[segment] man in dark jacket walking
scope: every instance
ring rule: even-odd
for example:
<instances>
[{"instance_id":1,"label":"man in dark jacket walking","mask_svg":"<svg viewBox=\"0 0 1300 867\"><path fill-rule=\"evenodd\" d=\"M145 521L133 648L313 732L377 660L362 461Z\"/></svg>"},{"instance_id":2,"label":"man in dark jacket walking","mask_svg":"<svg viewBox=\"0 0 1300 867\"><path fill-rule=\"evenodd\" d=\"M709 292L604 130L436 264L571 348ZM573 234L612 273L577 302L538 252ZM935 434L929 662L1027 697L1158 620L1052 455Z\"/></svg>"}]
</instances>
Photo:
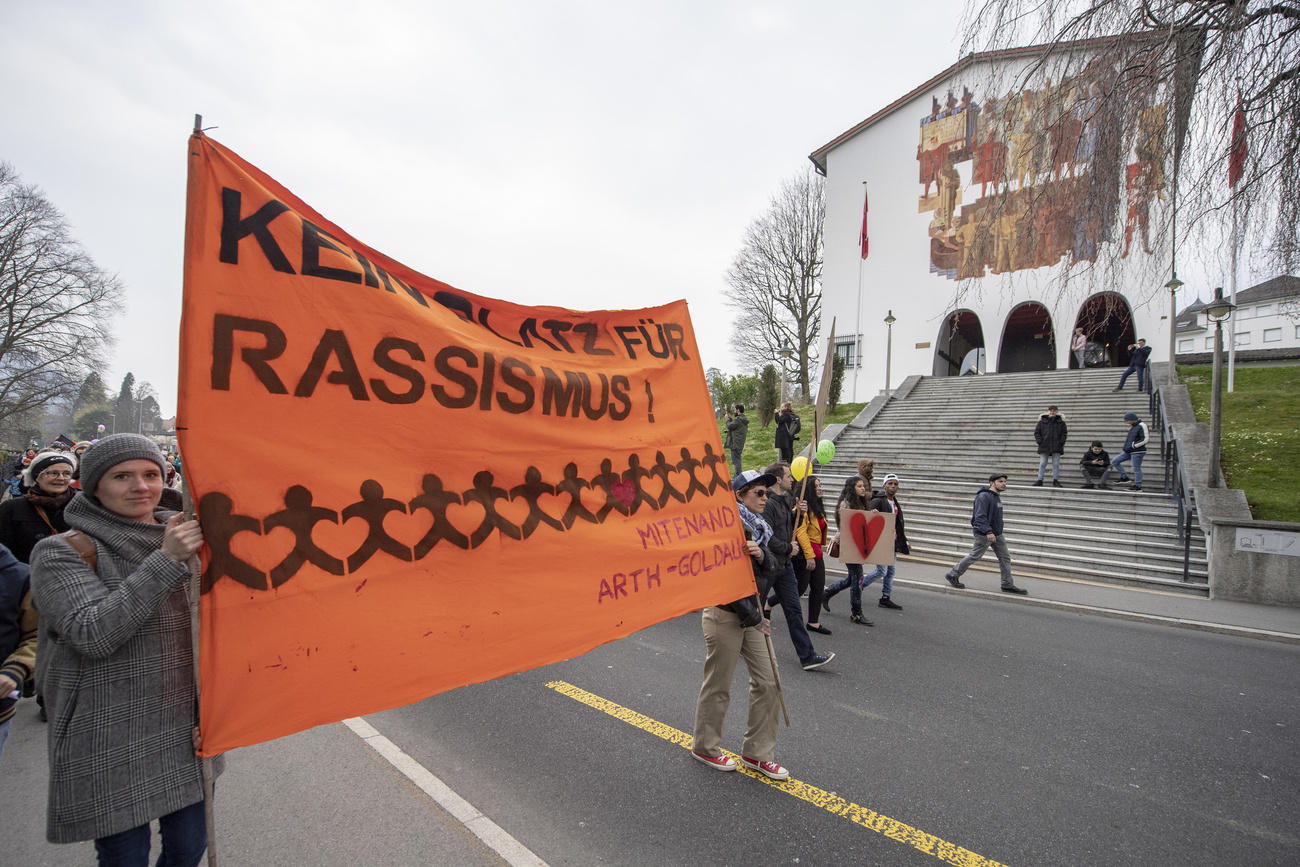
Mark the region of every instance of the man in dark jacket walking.
<instances>
[{"instance_id":1,"label":"man in dark jacket walking","mask_svg":"<svg viewBox=\"0 0 1300 867\"><path fill-rule=\"evenodd\" d=\"M738 403L728 409L726 416L726 434L724 446L730 455L733 467L733 477L739 476L742 471L742 453L747 437L747 432L749 420L745 414L745 408L743 404Z\"/></svg>"},{"instance_id":2,"label":"man in dark jacket walking","mask_svg":"<svg viewBox=\"0 0 1300 867\"><path fill-rule=\"evenodd\" d=\"M972 551L945 575L946 580L955 588L965 588L959 577L972 565L979 560L991 546L999 562L1002 591L1019 595L1027 595L1027 591L1014 585L1010 569L1010 558L1003 534L1003 510L999 495L1007 488L1007 475L1000 472L989 476L989 485L980 489L974 500L971 524L974 536Z\"/></svg>"},{"instance_id":3,"label":"man in dark jacket walking","mask_svg":"<svg viewBox=\"0 0 1300 867\"><path fill-rule=\"evenodd\" d=\"M835 653L823 654L816 652L807 631L799 596L798 583L790 561L795 542L794 536L796 501L792 492L793 478L789 465L779 461L763 470L777 479L770 487L763 515L773 532L769 547L775 566L773 589L782 609L794 647L805 671L823 667L834 657Z\"/></svg>"},{"instance_id":4,"label":"man in dark jacket walking","mask_svg":"<svg viewBox=\"0 0 1300 867\"><path fill-rule=\"evenodd\" d=\"M905 533L903 511L896 497L899 486L899 477L892 473L885 476L881 490L875 493L870 501L870 509L881 513L892 512L895 516L894 539L894 549L896 554L910 554L910 546L907 541ZM882 578L882 594L878 604L882 608L897 610L902 610L902 606L892 601L892 587L896 569L894 565L887 566L877 565L875 569L863 578L861 584L863 589L878 578Z\"/></svg>"},{"instance_id":5,"label":"man in dark jacket walking","mask_svg":"<svg viewBox=\"0 0 1300 867\"><path fill-rule=\"evenodd\" d=\"M1139 392L1146 391L1149 384L1149 357L1152 351L1151 347L1147 346L1145 339L1138 339L1137 343L1129 345L1131 355L1129 365L1122 374L1118 385L1113 391L1117 392L1122 391L1126 380L1130 374L1136 373Z\"/></svg>"},{"instance_id":6,"label":"man in dark jacket walking","mask_svg":"<svg viewBox=\"0 0 1300 867\"><path fill-rule=\"evenodd\" d=\"M1062 487L1059 480L1060 462L1067 436L1067 426L1063 417L1058 414L1058 406L1052 405L1045 414L1041 415L1033 433L1038 446L1039 461L1038 474L1034 486L1042 486L1047 462L1051 459L1053 472L1052 487Z\"/></svg>"}]
</instances>

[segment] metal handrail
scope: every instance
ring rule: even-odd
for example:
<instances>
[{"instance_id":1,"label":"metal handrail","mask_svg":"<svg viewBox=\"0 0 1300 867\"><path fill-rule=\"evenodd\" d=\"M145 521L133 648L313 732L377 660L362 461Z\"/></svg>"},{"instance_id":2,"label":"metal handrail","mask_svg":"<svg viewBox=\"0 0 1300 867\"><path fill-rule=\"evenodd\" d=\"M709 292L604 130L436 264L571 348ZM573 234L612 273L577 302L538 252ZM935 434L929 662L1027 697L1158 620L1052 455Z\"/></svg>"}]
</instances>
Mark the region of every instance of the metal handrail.
<instances>
[{"instance_id":1,"label":"metal handrail","mask_svg":"<svg viewBox=\"0 0 1300 867\"><path fill-rule=\"evenodd\" d=\"M1152 427L1158 429L1161 439L1161 455L1164 467L1166 493L1171 495L1178 507L1178 538L1183 544L1183 582L1189 582L1191 532L1194 507L1192 490L1186 475L1186 466L1182 459L1179 444L1168 424L1162 389L1156 388L1151 395L1149 403Z\"/></svg>"}]
</instances>

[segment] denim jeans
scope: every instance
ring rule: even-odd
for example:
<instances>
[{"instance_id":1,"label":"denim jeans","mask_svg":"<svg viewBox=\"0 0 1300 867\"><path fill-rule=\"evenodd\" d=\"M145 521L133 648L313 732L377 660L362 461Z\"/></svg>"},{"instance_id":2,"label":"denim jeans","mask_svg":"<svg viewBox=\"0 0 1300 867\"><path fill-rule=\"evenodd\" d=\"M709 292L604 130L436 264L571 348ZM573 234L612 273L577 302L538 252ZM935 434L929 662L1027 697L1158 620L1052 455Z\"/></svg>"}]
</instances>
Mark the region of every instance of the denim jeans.
<instances>
[{"instance_id":1,"label":"denim jeans","mask_svg":"<svg viewBox=\"0 0 1300 867\"><path fill-rule=\"evenodd\" d=\"M155 867L197 867L203 857L207 842L204 802L200 801L163 816L158 820L161 840L161 853ZM94 843L100 867L148 867L151 838L150 825L147 823L132 829L96 839Z\"/></svg>"},{"instance_id":2,"label":"denim jeans","mask_svg":"<svg viewBox=\"0 0 1300 867\"><path fill-rule=\"evenodd\" d=\"M849 589L851 610L856 613L861 613L861 583L863 572L861 564L846 564L847 576L826 589L827 596L837 593L845 589Z\"/></svg>"},{"instance_id":3,"label":"denim jeans","mask_svg":"<svg viewBox=\"0 0 1300 867\"><path fill-rule=\"evenodd\" d=\"M882 596L892 596L892 585L895 574L896 566L877 565L873 571L862 579L861 586L864 589L878 578L883 576L882 589Z\"/></svg>"},{"instance_id":4,"label":"denim jeans","mask_svg":"<svg viewBox=\"0 0 1300 867\"><path fill-rule=\"evenodd\" d=\"M974 563L981 559L985 553L991 546L999 562L1001 582L1002 587L1013 587L1013 581L1010 569L1010 557L1003 535L998 535L994 541L990 541L985 534L975 533L971 552L949 571L948 576L958 578Z\"/></svg>"},{"instance_id":5,"label":"denim jeans","mask_svg":"<svg viewBox=\"0 0 1300 867\"><path fill-rule=\"evenodd\" d=\"M1130 374L1136 373L1139 393L1145 391L1144 385L1146 377L1146 367L1136 367L1131 365L1123 372L1119 383L1118 388L1122 390L1127 379Z\"/></svg>"},{"instance_id":6,"label":"denim jeans","mask_svg":"<svg viewBox=\"0 0 1300 867\"><path fill-rule=\"evenodd\" d=\"M0 758L2 758L4 746L8 736L12 719L0 723Z\"/></svg>"},{"instance_id":7,"label":"denim jeans","mask_svg":"<svg viewBox=\"0 0 1300 867\"><path fill-rule=\"evenodd\" d=\"M1142 486L1143 479L1142 466L1146 453L1145 451L1131 452L1133 453L1122 452L1112 460L1112 465L1121 475L1124 474L1124 469L1121 465L1123 462L1131 460L1133 469L1133 474L1134 484L1138 487Z\"/></svg>"},{"instance_id":8,"label":"denim jeans","mask_svg":"<svg viewBox=\"0 0 1300 867\"><path fill-rule=\"evenodd\" d=\"M742 472L742 450L733 448L730 451L731 459L733 467L733 478Z\"/></svg>"},{"instance_id":9,"label":"denim jeans","mask_svg":"<svg viewBox=\"0 0 1300 867\"><path fill-rule=\"evenodd\" d=\"M1058 453L1053 455L1044 454L1040 454L1037 480L1040 481L1044 480L1045 468L1050 459L1052 463L1053 481L1059 481L1060 461L1062 455Z\"/></svg>"},{"instance_id":10,"label":"denim jeans","mask_svg":"<svg viewBox=\"0 0 1300 867\"><path fill-rule=\"evenodd\" d=\"M802 665L810 662L816 654L805 625L796 576L791 565L788 563L778 571L773 588L781 607L794 647Z\"/></svg>"}]
</instances>

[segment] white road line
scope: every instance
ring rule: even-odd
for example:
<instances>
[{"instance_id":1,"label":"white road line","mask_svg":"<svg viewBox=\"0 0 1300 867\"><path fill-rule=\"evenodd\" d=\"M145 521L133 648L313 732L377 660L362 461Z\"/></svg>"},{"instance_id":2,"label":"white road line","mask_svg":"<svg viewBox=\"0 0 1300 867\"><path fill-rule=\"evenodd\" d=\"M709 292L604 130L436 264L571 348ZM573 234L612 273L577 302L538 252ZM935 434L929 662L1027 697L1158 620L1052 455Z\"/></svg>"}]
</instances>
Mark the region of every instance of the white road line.
<instances>
[{"instance_id":1,"label":"white road line","mask_svg":"<svg viewBox=\"0 0 1300 867\"><path fill-rule=\"evenodd\" d=\"M352 718L342 721L346 726L482 841L513 867L549 867L543 860L483 814L362 718Z\"/></svg>"}]
</instances>

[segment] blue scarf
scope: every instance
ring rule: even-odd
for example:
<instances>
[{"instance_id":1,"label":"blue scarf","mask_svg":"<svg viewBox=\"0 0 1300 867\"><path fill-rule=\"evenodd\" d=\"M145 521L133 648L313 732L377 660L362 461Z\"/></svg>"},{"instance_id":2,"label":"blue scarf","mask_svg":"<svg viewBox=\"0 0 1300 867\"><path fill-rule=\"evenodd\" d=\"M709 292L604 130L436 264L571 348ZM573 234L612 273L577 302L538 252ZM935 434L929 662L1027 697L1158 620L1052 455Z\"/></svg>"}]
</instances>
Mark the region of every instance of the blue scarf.
<instances>
[{"instance_id":1,"label":"blue scarf","mask_svg":"<svg viewBox=\"0 0 1300 867\"><path fill-rule=\"evenodd\" d=\"M766 549L768 541L772 538L773 530L763 517L752 512L743 503L737 502L737 506L741 520L750 533L751 539Z\"/></svg>"}]
</instances>

